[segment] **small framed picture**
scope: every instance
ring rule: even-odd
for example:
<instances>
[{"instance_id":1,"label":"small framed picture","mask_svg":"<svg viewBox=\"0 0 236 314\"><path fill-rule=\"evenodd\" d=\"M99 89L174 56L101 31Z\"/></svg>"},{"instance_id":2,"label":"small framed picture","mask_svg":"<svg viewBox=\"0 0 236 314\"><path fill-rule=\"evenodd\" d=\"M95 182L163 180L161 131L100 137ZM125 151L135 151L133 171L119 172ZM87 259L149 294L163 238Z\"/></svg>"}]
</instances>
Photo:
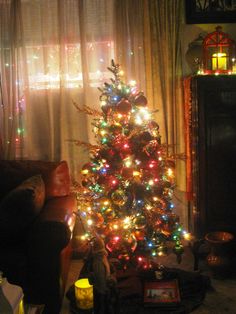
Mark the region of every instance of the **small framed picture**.
<instances>
[{"instance_id":1,"label":"small framed picture","mask_svg":"<svg viewBox=\"0 0 236 314\"><path fill-rule=\"evenodd\" d=\"M179 290L178 281L176 280L170 280L166 281L158 281L144 282L144 305L147 306L167 306L176 305L181 302L180 301L180 294Z\"/></svg>"}]
</instances>

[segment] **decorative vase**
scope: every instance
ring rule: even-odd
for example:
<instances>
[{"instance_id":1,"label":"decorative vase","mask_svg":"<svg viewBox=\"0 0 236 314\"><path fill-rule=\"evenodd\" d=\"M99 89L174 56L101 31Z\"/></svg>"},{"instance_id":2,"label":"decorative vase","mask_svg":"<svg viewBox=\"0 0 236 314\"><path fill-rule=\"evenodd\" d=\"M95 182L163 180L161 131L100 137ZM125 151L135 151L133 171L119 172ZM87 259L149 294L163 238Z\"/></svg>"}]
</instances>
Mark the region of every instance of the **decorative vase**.
<instances>
[{"instance_id":1,"label":"decorative vase","mask_svg":"<svg viewBox=\"0 0 236 314\"><path fill-rule=\"evenodd\" d=\"M205 237L205 239L209 244L210 248L210 252L207 256L207 263L209 267L212 271L214 276L225 276L229 274L230 273L231 265L230 252L231 254L230 248L230 244L231 244L234 237L231 233L222 231L218 231L216 232L212 232L208 233Z\"/></svg>"},{"instance_id":2,"label":"decorative vase","mask_svg":"<svg viewBox=\"0 0 236 314\"><path fill-rule=\"evenodd\" d=\"M185 55L186 60L191 70L192 74L197 74L199 70L201 70L203 58L203 52L202 43L204 38L206 34L204 33L200 33L198 37L192 42L189 44L188 49Z\"/></svg>"}]
</instances>

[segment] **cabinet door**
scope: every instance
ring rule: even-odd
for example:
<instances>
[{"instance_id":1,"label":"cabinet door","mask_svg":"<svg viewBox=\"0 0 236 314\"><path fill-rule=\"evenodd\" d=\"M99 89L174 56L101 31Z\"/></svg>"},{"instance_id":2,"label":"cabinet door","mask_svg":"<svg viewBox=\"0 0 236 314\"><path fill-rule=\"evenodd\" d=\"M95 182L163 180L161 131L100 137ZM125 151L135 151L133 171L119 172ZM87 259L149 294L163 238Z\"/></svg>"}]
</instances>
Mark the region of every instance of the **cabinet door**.
<instances>
[{"instance_id":1,"label":"cabinet door","mask_svg":"<svg viewBox=\"0 0 236 314\"><path fill-rule=\"evenodd\" d=\"M198 213L198 220L196 224L197 234L204 234L210 231L218 231L222 230L236 233L236 77L226 76L214 77L216 76L206 76L204 77L195 77L192 82L193 91L192 95L193 111L193 116L196 120L194 136L195 136L195 156L196 176L195 184L197 185L196 192L196 206Z\"/></svg>"}]
</instances>

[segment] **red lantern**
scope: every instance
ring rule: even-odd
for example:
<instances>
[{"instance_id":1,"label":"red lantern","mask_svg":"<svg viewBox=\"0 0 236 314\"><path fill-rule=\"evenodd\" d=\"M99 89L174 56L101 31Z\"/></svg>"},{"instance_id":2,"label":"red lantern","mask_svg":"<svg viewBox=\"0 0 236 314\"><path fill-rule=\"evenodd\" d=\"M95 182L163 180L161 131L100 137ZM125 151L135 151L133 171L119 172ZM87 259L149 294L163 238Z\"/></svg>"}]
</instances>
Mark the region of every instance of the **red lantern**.
<instances>
[{"instance_id":1,"label":"red lantern","mask_svg":"<svg viewBox=\"0 0 236 314\"><path fill-rule=\"evenodd\" d=\"M232 66L235 50L235 42L229 38L229 35L223 32L221 27L217 26L215 31L209 34L204 38L203 43L203 70L204 74L232 74Z\"/></svg>"}]
</instances>

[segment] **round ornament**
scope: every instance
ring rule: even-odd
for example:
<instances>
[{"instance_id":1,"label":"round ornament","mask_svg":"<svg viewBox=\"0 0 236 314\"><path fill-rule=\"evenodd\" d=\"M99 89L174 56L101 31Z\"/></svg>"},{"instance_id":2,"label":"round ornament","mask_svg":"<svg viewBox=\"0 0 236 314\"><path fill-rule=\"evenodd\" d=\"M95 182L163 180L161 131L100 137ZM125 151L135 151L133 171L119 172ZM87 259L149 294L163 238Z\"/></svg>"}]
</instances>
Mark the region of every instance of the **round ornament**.
<instances>
[{"instance_id":1,"label":"round ornament","mask_svg":"<svg viewBox=\"0 0 236 314\"><path fill-rule=\"evenodd\" d=\"M120 155L122 159L123 159L127 157L132 154L132 151L128 142L123 142L123 143L120 150Z\"/></svg>"},{"instance_id":2,"label":"round ornament","mask_svg":"<svg viewBox=\"0 0 236 314\"><path fill-rule=\"evenodd\" d=\"M101 197L98 201L98 206L99 204L100 208L101 211L106 209L110 207L111 206L111 202L109 198L105 197Z\"/></svg>"},{"instance_id":3,"label":"round ornament","mask_svg":"<svg viewBox=\"0 0 236 314\"><path fill-rule=\"evenodd\" d=\"M104 219L107 221L113 220L116 215L116 214L115 210L111 207L109 207L105 209L102 214L103 214Z\"/></svg>"},{"instance_id":4,"label":"round ornament","mask_svg":"<svg viewBox=\"0 0 236 314\"><path fill-rule=\"evenodd\" d=\"M130 253L134 252L137 246L137 241L135 237L132 233L128 232L124 232L121 234L117 234L113 232L109 235L109 238L106 245L106 246L109 251L110 252L114 254L116 253L119 254L123 254Z\"/></svg>"},{"instance_id":5,"label":"round ornament","mask_svg":"<svg viewBox=\"0 0 236 314\"><path fill-rule=\"evenodd\" d=\"M133 233L135 237L138 241L143 241L145 238L145 230L135 230Z\"/></svg>"},{"instance_id":6,"label":"round ornament","mask_svg":"<svg viewBox=\"0 0 236 314\"><path fill-rule=\"evenodd\" d=\"M97 178L97 183L102 186L105 186L107 180L106 176L99 176L98 180Z\"/></svg>"},{"instance_id":7,"label":"round ornament","mask_svg":"<svg viewBox=\"0 0 236 314\"><path fill-rule=\"evenodd\" d=\"M147 131L143 132L139 135L137 140L139 141L139 145L143 145L141 146L148 144L153 138L151 134Z\"/></svg>"},{"instance_id":8,"label":"round ornament","mask_svg":"<svg viewBox=\"0 0 236 314\"><path fill-rule=\"evenodd\" d=\"M127 115L125 114L127 114L131 111L132 107L131 103L126 99L122 98L120 102L118 102L115 108L115 111L119 112L119 113Z\"/></svg>"},{"instance_id":9,"label":"round ornament","mask_svg":"<svg viewBox=\"0 0 236 314\"><path fill-rule=\"evenodd\" d=\"M147 106L147 99L144 95L140 94L141 95L136 96L134 102L136 106L145 107Z\"/></svg>"},{"instance_id":10,"label":"round ornament","mask_svg":"<svg viewBox=\"0 0 236 314\"><path fill-rule=\"evenodd\" d=\"M121 174L124 179L129 179L133 178L133 170L134 172L133 168L131 168L123 167L121 170Z\"/></svg>"},{"instance_id":11,"label":"round ornament","mask_svg":"<svg viewBox=\"0 0 236 314\"><path fill-rule=\"evenodd\" d=\"M110 176L107 176L105 184L108 188L113 189L119 184L119 180L116 176L112 175L108 175Z\"/></svg>"},{"instance_id":12,"label":"round ornament","mask_svg":"<svg viewBox=\"0 0 236 314\"><path fill-rule=\"evenodd\" d=\"M133 220L133 222L136 230L137 229L144 229L146 226L147 220L146 222L146 217L143 215L137 215Z\"/></svg>"},{"instance_id":13,"label":"round ornament","mask_svg":"<svg viewBox=\"0 0 236 314\"><path fill-rule=\"evenodd\" d=\"M114 191L111 196L112 202L116 205L120 207L122 207L127 202L128 198L124 190L120 189L119 189L115 191Z\"/></svg>"}]
</instances>

